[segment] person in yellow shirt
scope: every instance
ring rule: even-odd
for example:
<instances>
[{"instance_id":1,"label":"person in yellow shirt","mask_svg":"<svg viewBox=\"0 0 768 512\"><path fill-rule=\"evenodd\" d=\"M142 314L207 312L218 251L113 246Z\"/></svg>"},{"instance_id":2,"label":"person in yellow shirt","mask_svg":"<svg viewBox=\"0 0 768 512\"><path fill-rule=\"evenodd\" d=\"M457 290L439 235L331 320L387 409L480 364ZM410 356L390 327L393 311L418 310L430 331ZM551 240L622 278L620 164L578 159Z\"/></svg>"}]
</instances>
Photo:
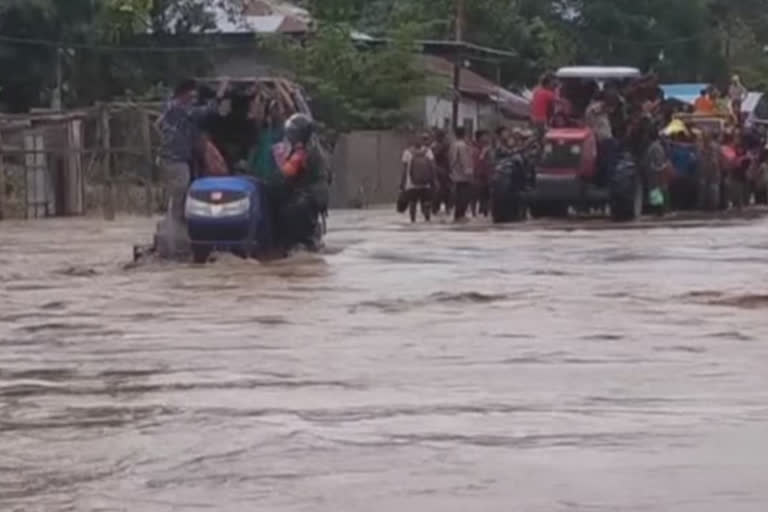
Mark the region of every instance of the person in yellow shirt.
<instances>
[{"instance_id":1,"label":"person in yellow shirt","mask_svg":"<svg viewBox=\"0 0 768 512\"><path fill-rule=\"evenodd\" d=\"M721 94L721 93L717 88L713 88L711 94L711 98L714 105L714 114L721 116L731 116L733 112L729 99Z\"/></svg>"}]
</instances>

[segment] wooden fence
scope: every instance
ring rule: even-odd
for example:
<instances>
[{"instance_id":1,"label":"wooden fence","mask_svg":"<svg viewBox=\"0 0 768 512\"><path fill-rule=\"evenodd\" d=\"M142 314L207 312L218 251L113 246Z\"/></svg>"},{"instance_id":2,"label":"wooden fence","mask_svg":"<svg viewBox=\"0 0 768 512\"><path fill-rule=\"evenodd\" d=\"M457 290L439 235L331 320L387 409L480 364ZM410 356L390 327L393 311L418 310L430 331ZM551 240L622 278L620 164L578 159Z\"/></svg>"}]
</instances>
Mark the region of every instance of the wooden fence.
<instances>
[{"instance_id":1,"label":"wooden fence","mask_svg":"<svg viewBox=\"0 0 768 512\"><path fill-rule=\"evenodd\" d=\"M151 215L161 209L162 193L155 161L159 138L154 126L160 111L159 104L110 103L82 111L61 113L39 112L21 116L0 116L0 218L32 218L100 213L112 220L120 212Z\"/></svg>"}]
</instances>

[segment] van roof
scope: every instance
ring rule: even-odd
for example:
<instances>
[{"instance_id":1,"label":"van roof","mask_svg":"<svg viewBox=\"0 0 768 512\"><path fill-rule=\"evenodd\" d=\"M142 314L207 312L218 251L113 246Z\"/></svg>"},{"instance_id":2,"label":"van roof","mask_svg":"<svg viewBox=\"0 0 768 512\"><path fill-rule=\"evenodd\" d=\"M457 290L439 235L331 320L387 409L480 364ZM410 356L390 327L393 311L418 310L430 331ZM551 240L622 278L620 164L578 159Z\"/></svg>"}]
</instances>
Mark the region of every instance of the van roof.
<instances>
[{"instance_id":1,"label":"van roof","mask_svg":"<svg viewBox=\"0 0 768 512\"><path fill-rule=\"evenodd\" d=\"M642 75L639 69L631 67L614 67L592 66L573 66L571 67L564 67L559 69L556 74L556 78L583 78L600 80L601 79L615 79L636 78Z\"/></svg>"}]
</instances>

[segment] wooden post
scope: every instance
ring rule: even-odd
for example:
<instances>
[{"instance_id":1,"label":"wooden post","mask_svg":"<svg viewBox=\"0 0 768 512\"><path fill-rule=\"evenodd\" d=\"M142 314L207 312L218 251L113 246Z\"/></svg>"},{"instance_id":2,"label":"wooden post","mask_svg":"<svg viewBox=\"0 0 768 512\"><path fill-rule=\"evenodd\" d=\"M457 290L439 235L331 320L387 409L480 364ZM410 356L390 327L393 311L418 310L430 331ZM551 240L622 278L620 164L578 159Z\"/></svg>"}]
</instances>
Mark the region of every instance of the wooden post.
<instances>
[{"instance_id":1,"label":"wooden post","mask_svg":"<svg viewBox=\"0 0 768 512\"><path fill-rule=\"evenodd\" d=\"M112 166L110 119L109 107L105 104L101 107L100 118L101 141L103 156L102 168L104 183L104 189L103 206L104 216L106 220L115 220L115 199Z\"/></svg>"},{"instance_id":2,"label":"wooden post","mask_svg":"<svg viewBox=\"0 0 768 512\"><path fill-rule=\"evenodd\" d=\"M460 81L461 69L463 65L462 60L462 54L461 50L463 38L464 10L464 0L456 0L455 37L456 44L455 48L453 76L453 90L452 117L452 122L454 131L459 125L459 107L461 98L460 87Z\"/></svg>"},{"instance_id":3,"label":"wooden post","mask_svg":"<svg viewBox=\"0 0 768 512\"><path fill-rule=\"evenodd\" d=\"M153 191L152 182L154 167L153 153L152 149L150 116L149 111L145 108L141 108L141 133L142 151L147 173L145 179L145 201L146 215L150 217L154 214L154 210Z\"/></svg>"},{"instance_id":4,"label":"wooden post","mask_svg":"<svg viewBox=\"0 0 768 512\"><path fill-rule=\"evenodd\" d=\"M82 215L85 213L84 198L84 178L82 135L83 125L82 119L73 119L68 124L68 139L71 152L68 165L67 194L68 199L67 202L68 208L67 215Z\"/></svg>"}]
</instances>

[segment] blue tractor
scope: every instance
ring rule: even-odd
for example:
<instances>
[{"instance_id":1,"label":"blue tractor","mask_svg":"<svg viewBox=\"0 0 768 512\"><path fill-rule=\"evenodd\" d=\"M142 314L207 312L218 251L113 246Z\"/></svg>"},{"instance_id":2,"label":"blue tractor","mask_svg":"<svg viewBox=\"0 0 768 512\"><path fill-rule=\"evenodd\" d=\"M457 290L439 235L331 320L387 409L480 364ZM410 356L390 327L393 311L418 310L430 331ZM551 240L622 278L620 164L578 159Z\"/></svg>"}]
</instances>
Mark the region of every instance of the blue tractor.
<instances>
[{"instance_id":1,"label":"blue tractor","mask_svg":"<svg viewBox=\"0 0 768 512\"><path fill-rule=\"evenodd\" d=\"M327 156L313 130L312 118L300 88L282 79L244 79L229 82L227 97L231 107L218 110L198 122L223 163L220 167L205 160L204 169L217 176L201 177L193 181L187 191L184 207L184 222L174 218L170 208L163 220L158 223L152 245L134 247L134 261L138 262L150 256L176 261L208 262L213 252L229 252L244 258L269 259L284 256L295 248L319 249L325 228L324 220L327 209L327 183L321 179L326 171ZM284 143L299 147L306 151L294 153L302 156L300 167L304 172L289 176L287 181L270 185L270 177L261 176L249 163L259 143L263 143L258 131L264 129L251 118L252 110L267 98L269 107L261 114L268 118L271 112L296 112L285 121L283 131ZM202 102L220 87L220 81L215 80L201 87L199 94ZM213 168L237 174L221 176L222 172L211 172ZM271 152L278 145L271 141Z\"/></svg>"},{"instance_id":2,"label":"blue tractor","mask_svg":"<svg viewBox=\"0 0 768 512\"><path fill-rule=\"evenodd\" d=\"M213 177L197 179L190 187L185 206L190 252L195 263L203 263L208 261L212 252L231 252L245 258L253 257L262 258L275 249L273 222L269 200L261 183L253 178L241 176Z\"/></svg>"},{"instance_id":3,"label":"blue tractor","mask_svg":"<svg viewBox=\"0 0 768 512\"><path fill-rule=\"evenodd\" d=\"M318 219L311 219L311 232L291 233L278 233L279 227L288 232L294 230L294 226L289 226L274 217L281 208L276 208L268 188L252 176L237 176L197 178L190 186L185 205L186 226L177 225L169 215L159 222L152 246L134 246L134 261L138 262L152 255L168 260L190 261L200 264L207 263L214 252L231 253L243 258L253 258L262 260L282 257L295 248L302 246L317 250L321 245L324 232L324 214L321 210Z\"/></svg>"}]
</instances>

